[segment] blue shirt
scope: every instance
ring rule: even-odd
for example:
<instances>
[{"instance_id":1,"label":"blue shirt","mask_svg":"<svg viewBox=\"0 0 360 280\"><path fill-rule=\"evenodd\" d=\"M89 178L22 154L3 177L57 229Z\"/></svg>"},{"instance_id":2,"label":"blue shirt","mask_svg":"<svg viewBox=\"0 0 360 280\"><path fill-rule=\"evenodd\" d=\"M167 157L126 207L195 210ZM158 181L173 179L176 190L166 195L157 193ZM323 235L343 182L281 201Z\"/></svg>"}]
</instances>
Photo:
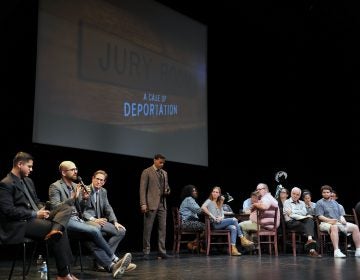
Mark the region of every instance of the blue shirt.
<instances>
[{"instance_id":1,"label":"blue shirt","mask_svg":"<svg viewBox=\"0 0 360 280\"><path fill-rule=\"evenodd\" d=\"M191 220L199 220L198 215L199 214L202 212L201 208L198 204L193 197L189 196L184 199L181 204L179 210L181 217L182 221Z\"/></svg>"}]
</instances>

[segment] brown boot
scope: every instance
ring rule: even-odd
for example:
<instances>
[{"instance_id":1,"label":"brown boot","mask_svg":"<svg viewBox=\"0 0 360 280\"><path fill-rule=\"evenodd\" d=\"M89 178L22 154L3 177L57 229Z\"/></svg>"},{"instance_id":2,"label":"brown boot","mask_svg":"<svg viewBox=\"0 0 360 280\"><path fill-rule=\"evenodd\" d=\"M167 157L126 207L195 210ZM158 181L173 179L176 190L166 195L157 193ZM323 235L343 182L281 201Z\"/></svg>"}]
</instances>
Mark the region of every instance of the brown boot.
<instances>
[{"instance_id":1,"label":"brown boot","mask_svg":"<svg viewBox=\"0 0 360 280\"><path fill-rule=\"evenodd\" d=\"M240 236L241 245L244 247L246 247L254 245L255 244L251 241L247 239L243 236L241 238Z\"/></svg>"},{"instance_id":2,"label":"brown boot","mask_svg":"<svg viewBox=\"0 0 360 280\"><path fill-rule=\"evenodd\" d=\"M241 254L242 253L238 252L237 247L235 245L231 245L231 255L234 256L240 256Z\"/></svg>"}]
</instances>

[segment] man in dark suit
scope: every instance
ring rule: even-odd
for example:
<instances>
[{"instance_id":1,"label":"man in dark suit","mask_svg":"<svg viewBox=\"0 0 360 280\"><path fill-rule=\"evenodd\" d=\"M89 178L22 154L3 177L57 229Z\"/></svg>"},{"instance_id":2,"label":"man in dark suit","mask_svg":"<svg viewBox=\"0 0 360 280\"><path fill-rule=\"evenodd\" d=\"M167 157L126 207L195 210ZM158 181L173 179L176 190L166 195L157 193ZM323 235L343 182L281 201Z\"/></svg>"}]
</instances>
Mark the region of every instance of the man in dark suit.
<instances>
[{"instance_id":1,"label":"man in dark suit","mask_svg":"<svg viewBox=\"0 0 360 280\"><path fill-rule=\"evenodd\" d=\"M126 234L126 230L124 226L119 223L111 205L110 205L107 194L107 190L104 188L108 175L104 170L98 170L93 174L92 178L92 182L87 188L88 192L90 193L90 197L87 201L87 203L84 209L83 216L84 220L88 223L97 226L100 230L105 235L109 245L113 253L115 253L119 244ZM124 272L128 272L135 269L136 265L131 262ZM100 268L97 263L98 270Z\"/></svg>"},{"instance_id":2,"label":"man in dark suit","mask_svg":"<svg viewBox=\"0 0 360 280\"><path fill-rule=\"evenodd\" d=\"M167 215L166 196L170 194L170 189L168 183L168 177L167 172L163 170L163 168L165 161L165 157L160 154L155 154L153 161L153 165L142 171L140 182L140 202L141 212L144 213L143 245L144 259L149 259L151 234L155 218L157 217L158 221L158 258L167 258L170 256L166 254L165 242L166 236L166 223Z\"/></svg>"},{"instance_id":3,"label":"man in dark suit","mask_svg":"<svg viewBox=\"0 0 360 280\"><path fill-rule=\"evenodd\" d=\"M23 152L18 152L13 160L13 167L11 171L0 183L0 238L3 243L8 244L20 243L25 237L48 240L49 244L53 246L57 269L57 280L78 280L75 276L70 273L70 264L72 260L72 255L68 239L66 233L66 229L71 213L71 209L69 205L64 205L50 212L40 205L33 182L28 176L32 172L33 166L33 158L30 154Z\"/></svg>"}]
</instances>

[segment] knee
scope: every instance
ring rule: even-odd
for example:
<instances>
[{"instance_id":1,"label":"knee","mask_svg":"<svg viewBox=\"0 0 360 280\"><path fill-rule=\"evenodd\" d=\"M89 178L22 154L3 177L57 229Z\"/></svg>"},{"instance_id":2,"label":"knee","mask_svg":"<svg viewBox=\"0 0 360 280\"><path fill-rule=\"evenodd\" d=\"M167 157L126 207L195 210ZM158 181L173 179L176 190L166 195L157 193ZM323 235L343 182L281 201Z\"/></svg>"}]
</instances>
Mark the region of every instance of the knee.
<instances>
[{"instance_id":1,"label":"knee","mask_svg":"<svg viewBox=\"0 0 360 280\"><path fill-rule=\"evenodd\" d=\"M102 236L102 234L100 230L101 229L99 229L95 227L91 227L90 229L89 227L88 233L92 236L97 237Z\"/></svg>"},{"instance_id":2,"label":"knee","mask_svg":"<svg viewBox=\"0 0 360 280\"><path fill-rule=\"evenodd\" d=\"M232 231L236 230L236 226L232 225L229 227L231 231Z\"/></svg>"}]
</instances>

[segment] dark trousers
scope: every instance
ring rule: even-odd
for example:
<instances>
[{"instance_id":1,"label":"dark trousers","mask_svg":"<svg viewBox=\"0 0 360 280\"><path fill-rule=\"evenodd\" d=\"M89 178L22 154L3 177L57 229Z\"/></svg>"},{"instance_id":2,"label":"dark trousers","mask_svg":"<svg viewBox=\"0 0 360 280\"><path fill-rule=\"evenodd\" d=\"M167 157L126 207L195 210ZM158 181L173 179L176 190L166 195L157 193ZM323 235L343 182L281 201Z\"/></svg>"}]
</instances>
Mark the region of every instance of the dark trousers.
<instances>
[{"instance_id":1,"label":"dark trousers","mask_svg":"<svg viewBox=\"0 0 360 280\"><path fill-rule=\"evenodd\" d=\"M66 226L68 220L71 214L71 208L64 205L61 210L59 210L51 215L54 220L48 220L35 218L27 221L26 227L25 236L36 240L39 239L43 240L46 235L53 229L58 229ZM72 254L69 242L67 235L66 230L63 230L63 235L60 239L56 240L49 240L49 245L53 249L53 253L55 258L57 270L59 276L65 276L70 273L70 265L72 261ZM54 221L56 220L62 223L62 225Z\"/></svg>"},{"instance_id":2,"label":"dark trousers","mask_svg":"<svg viewBox=\"0 0 360 280\"><path fill-rule=\"evenodd\" d=\"M287 222L286 223L286 227L297 232L304 233L305 235L315 237L314 234L314 223L313 219L309 218L305 218L307 219L297 220L291 220Z\"/></svg>"}]
</instances>

